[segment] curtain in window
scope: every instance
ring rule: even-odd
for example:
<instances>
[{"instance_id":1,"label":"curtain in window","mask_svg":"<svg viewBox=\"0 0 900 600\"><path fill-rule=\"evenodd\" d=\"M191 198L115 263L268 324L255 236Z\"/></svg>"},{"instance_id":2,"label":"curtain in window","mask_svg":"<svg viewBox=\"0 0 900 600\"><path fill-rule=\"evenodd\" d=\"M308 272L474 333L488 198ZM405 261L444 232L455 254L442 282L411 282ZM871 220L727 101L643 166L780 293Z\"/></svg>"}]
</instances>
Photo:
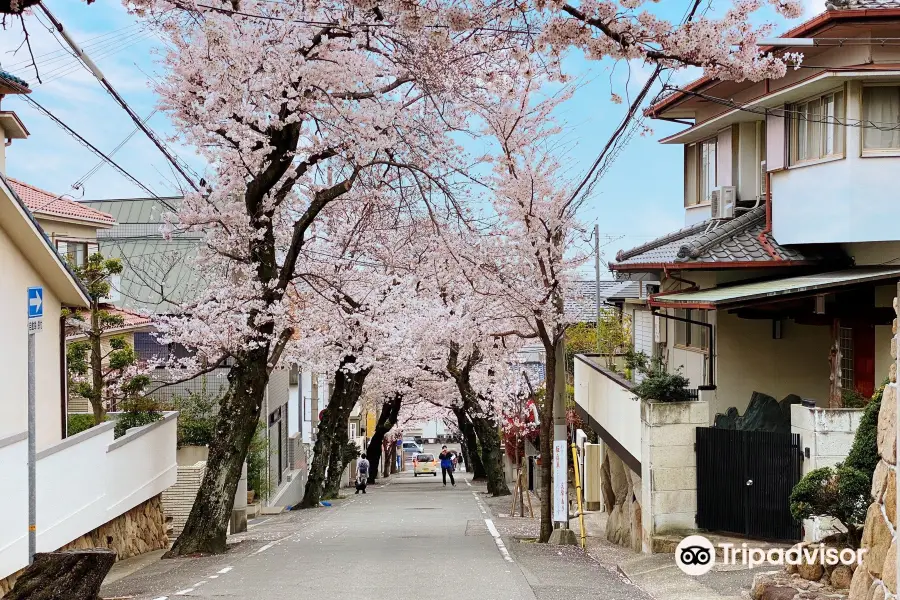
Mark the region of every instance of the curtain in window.
<instances>
[{"instance_id":1,"label":"curtain in window","mask_svg":"<svg viewBox=\"0 0 900 600\"><path fill-rule=\"evenodd\" d=\"M880 127L886 128L897 127L900 122L900 86L874 86L872 87L864 87L863 92L864 149L900 149L900 130L896 129L886 130L875 128Z\"/></svg>"}]
</instances>

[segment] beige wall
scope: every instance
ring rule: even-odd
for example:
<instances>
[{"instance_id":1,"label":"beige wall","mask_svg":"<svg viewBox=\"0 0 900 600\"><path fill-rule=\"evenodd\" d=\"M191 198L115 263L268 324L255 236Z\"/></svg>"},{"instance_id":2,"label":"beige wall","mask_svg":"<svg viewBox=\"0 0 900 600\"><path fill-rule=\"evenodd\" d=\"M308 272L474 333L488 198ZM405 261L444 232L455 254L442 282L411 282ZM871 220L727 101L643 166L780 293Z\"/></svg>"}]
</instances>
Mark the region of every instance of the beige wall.
<instances>
[{"instance_id":1,"label":"beige wall","mask_svg":"<svg viewBox=\"0 0 900 600\"><path fill-rule=\"evenodd\" d=\"M97 237L97 227L92 225L77 224L59 221L42 216L38 216L37 220L42 229L46 232L47 236L55 243L58 239L69 239L77 241L95 241Z\"/></svg>"},{"instance_id":2,"label":"beige wall","mask_svg":"<svg viewBox=\"0 0 900 600\"><path fill-rule=\"evenodd\" d=\"M782 339L772 339L772 321L742 319L723 311L718 311L716 370L717 400L713 408L715 413L722 412L733 405L742 413L749 403L753 390L765 393L779 400L791 393L816 400L818 405L827 406L829 391L829 352L831 336L830 327L800 325L788 320L784 321Z\"/></svg>"},{"instance_id":3,"label":"beige wall","mask_svg":"<svg viewBox=\"0 0 900 600\"><path fill-rule=\"evenodd\" d=\"M875 384L876 390L889 375L890 366L893 362L890 351L891 340L893 336L891 325L875 326ZM875 294L875 307L892 307L897 290L896 284L876 287Z\"/></svg>"},{"instance_id":4,"label":"beige wall","mask_svg":"<svg viewBox=\"0 0 900 600\"><path fill-rule=\"evenodd\" d=\"M3 318L0 322L0 378L2 389L0 396L0 436L27 431L27 287L43 285L44 290L43 331L36 334L37 444L39 450L52 444L62 438L60 388L60 337L59 321L61 306L56 296L10 239L0 223L0 308Z\"/></svg>"}]
</instances>

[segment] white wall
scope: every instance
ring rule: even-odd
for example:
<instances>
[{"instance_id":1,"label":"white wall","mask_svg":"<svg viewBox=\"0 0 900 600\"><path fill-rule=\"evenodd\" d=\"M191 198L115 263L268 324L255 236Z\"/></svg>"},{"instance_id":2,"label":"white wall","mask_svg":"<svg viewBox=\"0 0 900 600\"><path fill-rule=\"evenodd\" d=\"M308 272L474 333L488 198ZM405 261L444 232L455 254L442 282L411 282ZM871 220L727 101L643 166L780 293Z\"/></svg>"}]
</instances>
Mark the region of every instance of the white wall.
<instances>
[{"instance_id":1,"label":"white wall","mask_svg":"<svg viewBox=\"0 0 900 600\"><path fill-rule=\"evenodd\" d=\"M66 439L38 453L36 480L37 498L37 550L41 552L54 551L156 495L176 482L176 443L177 413L166 413L164 419L148 426L131 430L122 438L113 441L113 422L106 423ZM27 565L27 441L23 439L4 446L0 440L0 476L4 489L0 497L0 578L4 578Z\"/></svg>"},{"instance_id":2,"label":"white wall","mask_svg":"<svg viewBox=\"0 0 900 600\"><path fill-rule=\"evenodd\" d=\"M897 240L900 236L896 221L896 173L900 171L900 156L888 157L864 157L860 156L862 128L847 128L845 132L845 158L807 166L794 167L772 174L773 234L781 244L868 242ZM847 119L859 119L861 86L860 82L852 82L847 89Z\"/></svg>"},{"instance_id":3,"label":"white wall","mask_svg":"<svg viewBox=\"0 0 900 600\"><path fill-rule=\"evenodd\" d=\"M300 386L294 385L289 386L288 417L288 432L289 436L295 436L300 430L300 410L301 406L300 401ZM304 414L304 419L306 418Z\"/></svg>"},{"instance_id":4,"label":"white wall","mask_svg":"<svg viewBox=\"0 0 900 600\"><path fill-rule=\"evenodd\" d=\"M574 362L575 390L575 402L588 412L593 418L633 456L639 461L641 460L641 426L640 403L630 390L576 358Z\"/></svg>"},{"instance_id":5,"label":"white wall","mask_svg":"<svg viewBox=\"0 0 900 600\"><path fill-rule=\"evenodd\" d=\"M0 323L0 381L4 390L0 397L0 438L27 430L27 287L44 286L43 331L35 334L36 350L37 445L39 450L52 444L62 438L60 356L60 323L61 305L56 296L8 236L0 222L0 314L4 315Z\"/></svg>"},{"instance_id":6,"label":"white wall","mask_svg":"<svg viewBox=\"0 0 900 600\"><path fill-rule=\"evenodd\" d=\"M723 412L732 405L742 413L749 403L753 390L765 393L779 400L791 393L814 399L821 405L827 405L829 393L829 355L831 332L829 327L799 325L791 321L783 321L783 339L772 339L772 321L741 319L724 311L718 311L716 334L716 373L717 399L711 410L715 413Z\"/></svg>"}]
</instances>

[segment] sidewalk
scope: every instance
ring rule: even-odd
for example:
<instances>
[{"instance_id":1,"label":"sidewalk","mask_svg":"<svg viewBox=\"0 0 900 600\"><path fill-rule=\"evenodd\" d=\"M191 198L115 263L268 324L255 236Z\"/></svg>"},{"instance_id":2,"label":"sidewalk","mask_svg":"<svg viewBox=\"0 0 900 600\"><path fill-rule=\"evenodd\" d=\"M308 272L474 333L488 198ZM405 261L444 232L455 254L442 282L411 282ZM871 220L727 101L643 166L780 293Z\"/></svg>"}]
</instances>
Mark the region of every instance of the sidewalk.
<instances>
[{"instance_id":1,"label":"sidewalk","mask_svg":"<svg viewBox=\"0 0 900 600\"><path fill-rule=\"evenodd\" d=\"M619 572L633 584L656 600L743 600L751 588L755 572L741 566L716 565L710 573L697 578L686 575L676 566L673 554L642 554L607 541L605 532L606 514L601 512L585 513L586 545L587 555L601 566ZM510 517L509 512L512 502L511 497L495 498L486 497L485 502L492 510L495 524L502 535L520 539L536 538L539 533L539 501L536 496L531 495L535 518ZM569 525L580 535L579 520L574 518Z\"/></svg>"}]
</instances>

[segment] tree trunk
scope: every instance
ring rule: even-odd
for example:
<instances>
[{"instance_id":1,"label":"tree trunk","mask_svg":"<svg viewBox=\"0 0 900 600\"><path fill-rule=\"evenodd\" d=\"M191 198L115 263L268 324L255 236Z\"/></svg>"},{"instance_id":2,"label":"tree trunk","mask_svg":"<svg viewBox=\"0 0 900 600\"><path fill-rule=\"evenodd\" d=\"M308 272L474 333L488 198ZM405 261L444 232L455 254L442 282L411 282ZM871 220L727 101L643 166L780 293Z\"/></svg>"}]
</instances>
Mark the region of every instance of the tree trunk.
<instances>
[{"instance_id":1,"label":"tree trunk","mask_svg":"<svg viewBox=\"0 0 900 600\"><path fill-rule=\"evenodd\" d=\"M382 405L376 426L366 450L367 457L370 462L370 467L368 483L375 483L377 479L378 469L381 457L381 452L384 439L387 433L392 429L396 422L402 402L402 395L396 393L393 398Z\"/></svg>"},{"instance_id":2,"label":"tree trunk","mask_svg":"<svg viewBox=\"0 0 900 600\"><path fill-rule=\"evenodd\" d=\"M473 480L482 480L487 478L486 471L479 450L475 428L467 416L464 409L453 407L453 411L457 419L459 429L462 435L468 454L465 458L467 463L467 471L473 472Z\"/></svg>"},{"instance_id":3,"label":"tree trunk","mask_svg":"<svg viewBox=\"0 0 900 600\"><path fill-rule=\"evenodd\" d=\"M348 425L349 415L352 410L354 402L347 411L344 404L338 419L335 432L332 436L332 440L324 489L324 498L333 499L339 497L342 478L345 469L348 463L344 455L345 449L349 441Z\"/></svg>"},{"instance_id":4,"label":"tree trunk","mask_svg":"<svg viewBox=\"0 0 900 600\"><path fill-rule=\"evenodd\" d=\"M487 476L487 490L493 497L510 495L510 491L506 482L502 458L502 453L498 428L489 418L477 417L472 419L475 431L481 446L481 460Z\"/></svg>"},{"instance_id":5,"label":"tree trunk","mask_svg":"<svg viewBox=\"0 0 900 600\"><path fill-rule=\"evenodd\" d=\"M346 431L349 415L361 394L363 384L370 369L366 369L353 373L348 373L344 367L355 362L355 357L350 356L344 358L335 376L335 382L328 405L324 409L314 447L314 456L310 466L304 496L300 504L300 508L310 508L318 506L325 492L326 474L326 466L331 464L331 456L335 436L340 436L338 428L343 427L344 439L348 436ZM337 456L338 464L341 456Z\"/></svg>"},{"instance_id":6,"label":"tree trunk","mask_svg":"<svg viewBox=\"0 0 900 600\"><path fill-rule=\"evenodd\" d=\"M461 443L461 452L467 473L472 471L471 462L471 455L468 449L468 445L463 440Z\"/></svg>"},{"instance_id":7,"label":"tree trunk","mask_svg":"<svg viewBox=\"0 0 900 600\"><path fill-rule=\"evenodd\" d=\"M106 549L88 549L41 553L37 553L32 564L19 576L14 587L4 598L8 600L98 600L101 584L115 561L116 552Z\"/></svg>"},{"instance_id":8,"label":"tree trunk","mask_svg":"<svg viewBox=\"0 0 900 600\"><path fill-rule=\"evenodd\" d=\"M101 334L99 319L99 308L97 302L92 299L91 306L91 329L89 334L90 344L91 394L89 398L94 418L94 424L98 425L103 422L105 414L103 403L104 390L102 357Z\"/></svg>"},{"instance_id":9,"label":"tree trunk","mask_svg":"<svg viewBox=\"0 0 900 600\"><path fill-rule=\"evenodd\" d=\"M538 542L547 544L553 531L552 510L553 497L551 492L553 427L553 409L556 378L556 364L554 348L545 346L545 392L543 403L540 408L540 437L541 471L540 494L541 498L540 511L540 531Z\"/></svg>"},{"instance_id":10,"label":"tree trunk","mask_svg":"<svg viewBox=\"0 0 900 600\"><path fill-rule=\"evenodd\" d=\"M202 553L222 553L226 551L226 534L242 469L260 417L262 402L269 379L268 366L268 347L259 347L240 357L229 373L229 389L220 401L219 413L216 425L216 434L209 445L209 450L204 477L182 533L166 556L171 557Z\"/></svg>"},{"instance_id":11,"label":"tree trunk","mask_svg":"<svg viewBox=\"0 0 900 600\"><path fill-rule=\"evenodd\" d=\"M391 476L392 475L397 473L397 447L395 442L391 446L389 460L390 465L389 467Z\"/></svg>"}]
</instances>

